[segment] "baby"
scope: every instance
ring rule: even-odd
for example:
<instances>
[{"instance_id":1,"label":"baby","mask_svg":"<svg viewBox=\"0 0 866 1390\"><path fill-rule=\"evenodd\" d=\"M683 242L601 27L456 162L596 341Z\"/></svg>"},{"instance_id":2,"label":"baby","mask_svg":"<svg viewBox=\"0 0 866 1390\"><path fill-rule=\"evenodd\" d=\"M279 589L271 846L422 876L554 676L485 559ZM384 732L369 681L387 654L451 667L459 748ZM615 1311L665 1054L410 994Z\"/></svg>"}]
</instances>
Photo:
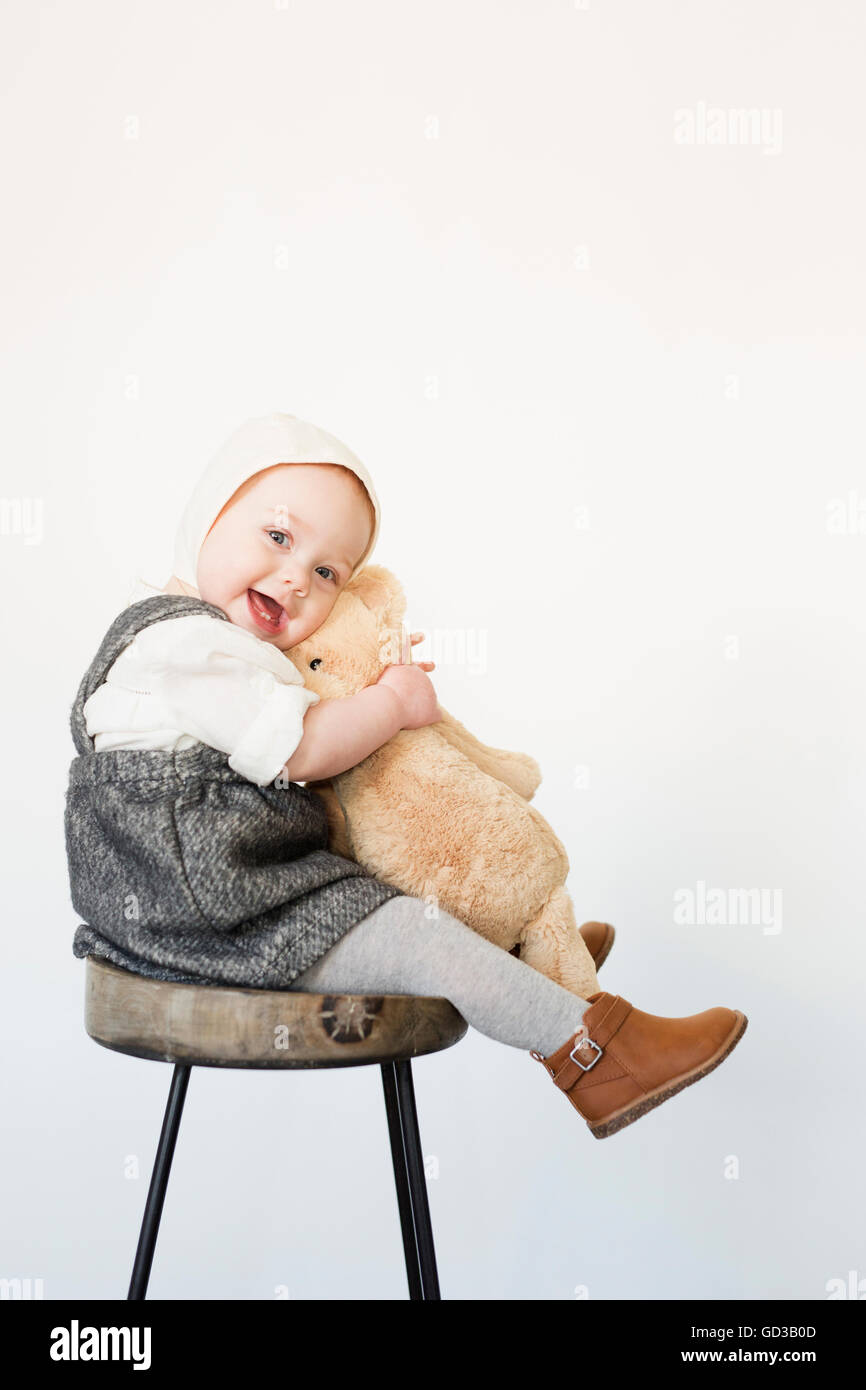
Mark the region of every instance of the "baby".
<instances>
[{"instance_id":1,"label":"baby","mask_svg":"<svg viewBox=\"0 0 866 1390\"><path fill-rule=\"evenodd\" d=\"M347 698L323 700L305 687L289 653L324 623L343 588L369 558L379 531L379 504L368 470L339 439L293 416L276 414L242 425L218 452L193 493L177 533L174 574L162 590L146 585L112 623L81 682L70 718L78 755L71 764L65 823L71 894L82 920L72 943L76 957L97 954L139 974L183 982L325 993L434 995L448 998L472 1026L497 1041L532 1052L598 1138L608 1137L716 1068L738 1042L748 1022L740 1011L717 1007L683 1018L656 1017L603 990L583 1000L481 937L443 909L431 924L424 903L329 851L325 805L304 783L328 778L356 765L402 729L420 728L441 718L428 662L388 666L374 684ZM609 948L610 930L585 938L598 966Z\"/></svg>"},{"instance_id":2,"label":"baby","mask_svg":"<svg viewBox=\"0 0 866 1390\"><path fill-rule=\"evenodd\" d=\"M275 464L247 480L223 507L199 551L196 590L173 576L163 592L192 594L218 606L231 621L284 654L322 626L338 596L370 550L376 518L371 498L356 474L338 464ZM435 668L432 662L387 667L378 683L347 699L322 701L311 692L304 692L312 706L303 721L303 735L282 771L293 782L325 779L356 765L401 729L421 727L440 719L434 687L425 672ZM413 646L423 640L423 632L410 635Z\"/></svg>"}]
</instances>

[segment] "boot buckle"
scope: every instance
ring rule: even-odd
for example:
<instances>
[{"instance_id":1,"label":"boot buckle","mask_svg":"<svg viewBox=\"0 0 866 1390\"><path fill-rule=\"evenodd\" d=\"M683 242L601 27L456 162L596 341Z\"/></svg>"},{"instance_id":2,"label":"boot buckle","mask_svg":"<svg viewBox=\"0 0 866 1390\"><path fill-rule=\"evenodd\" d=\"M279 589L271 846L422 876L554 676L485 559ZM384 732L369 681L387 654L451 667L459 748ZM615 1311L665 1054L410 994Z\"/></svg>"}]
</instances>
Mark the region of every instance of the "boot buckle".
<instances>
[{"instance_id":1,"label":"boot buckle","mask_svg":"<svg viewBox=\"0 0 866 1390\"><path fill-rule=\"evenodd\" d=\"M584 1071L590 1070L596 1063L602 1055L603 1049L594 1041L588 1037L584 1037L579 1040L571 1050L569 1054L570 1059ZM588 1064L584 1065L575 1055L576 1051L586 1045L595 1049L596 1054Z\"/></svg>"}]
</instances>

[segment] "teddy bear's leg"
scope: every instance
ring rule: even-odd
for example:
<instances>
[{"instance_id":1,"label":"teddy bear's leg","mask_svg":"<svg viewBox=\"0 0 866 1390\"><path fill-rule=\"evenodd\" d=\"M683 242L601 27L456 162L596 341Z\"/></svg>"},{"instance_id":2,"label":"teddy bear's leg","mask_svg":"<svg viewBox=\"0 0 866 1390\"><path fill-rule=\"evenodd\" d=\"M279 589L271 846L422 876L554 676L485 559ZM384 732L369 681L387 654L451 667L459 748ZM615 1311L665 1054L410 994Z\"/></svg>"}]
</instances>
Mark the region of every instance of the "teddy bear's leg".
<instances>
[{"instance_id":1,"label":"teddy bear's leg","mask_svg":"<svg viewBox=\"0 0 866 1390\"><path fill-rule=\"evenodd\" d=\"M307 782L306 787L315 793L325 804L328 822L328 847L330 852L349 859L354 859L350 849L345 818L338 798L330 780Z\"/></svg>"},{"instance_id":2,"label":"teddy bear's leg","mask_svg":"<svg viewBox=\"0 0 866 1390\"><path fill-rule=\"evenodd\" d=\"M556 983L585 999L601 990L593 959L578 929L570 897L563 887L557 887L552 891L539 916L521 932L519 960L553 979Z\"/></svg>"},{"instance_id":3,"label":"teddy bear's leg","mask_svg":"<svg viewBox=\"0 0 866 1390\"><path fill-rule=\"evenodd\" d=\"M484 745L455 718L446 711L441 709L442 718L431 726L456 749L469 759L482 771L504 783L526 800L531 800L541 781L541 771L535 759L524 753L494 748Z\"/></svg>"}]
</instances>

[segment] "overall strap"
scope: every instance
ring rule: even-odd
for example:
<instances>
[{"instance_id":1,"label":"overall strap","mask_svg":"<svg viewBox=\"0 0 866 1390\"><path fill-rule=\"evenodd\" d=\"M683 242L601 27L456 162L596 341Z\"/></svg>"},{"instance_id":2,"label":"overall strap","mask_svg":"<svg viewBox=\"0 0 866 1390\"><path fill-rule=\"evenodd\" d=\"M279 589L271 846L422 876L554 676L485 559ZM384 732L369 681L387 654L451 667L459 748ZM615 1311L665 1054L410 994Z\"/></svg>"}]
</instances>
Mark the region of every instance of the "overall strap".
<instances>
[{"instance_id":1,"label":"overall strap","mask_svg":"<svg viewBox=\"0 0 866 1390\"><path fill-rule=\"evenodd\" d=\"M124 648L133 640L137 633L152 624L166 619L201 613L230 621L225 613L215 605L189 595L159 594L137 601L121 611L108 629L96 654L81 681L70 715L70 728L77 752L81 755L94 752L94 742L87 732L83 706L90 696L105 679L107 673Z\"/></svg>"}]
</instances>

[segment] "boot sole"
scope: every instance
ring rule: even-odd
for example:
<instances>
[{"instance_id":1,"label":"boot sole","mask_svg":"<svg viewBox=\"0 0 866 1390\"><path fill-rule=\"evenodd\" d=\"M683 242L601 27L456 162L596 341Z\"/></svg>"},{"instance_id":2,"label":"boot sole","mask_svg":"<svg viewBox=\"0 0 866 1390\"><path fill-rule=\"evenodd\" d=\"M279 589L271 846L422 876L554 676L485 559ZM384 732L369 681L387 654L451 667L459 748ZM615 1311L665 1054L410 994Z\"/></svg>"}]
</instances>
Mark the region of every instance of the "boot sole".
<instances>
[{"instance_id":1,"label":"boot sole","mask_svg":"<svg viewBox=\"0 0 866 1390\"><path fill-rule=\"evenodd\" d=\"M599 1140L610 1136L639 1119L645 1114L712 1071L723 1061L738 1043L746 1029L748 1022L747 1017L736 1009L737 1022L731 1032L716 1052L698 1067L626 1106L617 1111L598 1124L589 1124L590 1131Z\"/></svg>"}]
</instances>

